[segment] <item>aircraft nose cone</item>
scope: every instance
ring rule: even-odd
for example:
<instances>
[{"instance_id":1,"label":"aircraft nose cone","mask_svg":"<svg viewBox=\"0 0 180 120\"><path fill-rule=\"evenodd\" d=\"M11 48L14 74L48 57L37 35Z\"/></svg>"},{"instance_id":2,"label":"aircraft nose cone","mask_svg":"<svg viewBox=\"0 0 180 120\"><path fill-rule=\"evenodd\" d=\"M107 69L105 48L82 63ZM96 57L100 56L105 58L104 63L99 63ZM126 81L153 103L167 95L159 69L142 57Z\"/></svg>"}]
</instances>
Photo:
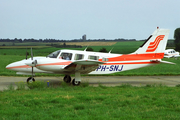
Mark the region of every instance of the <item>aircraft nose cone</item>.
<instances>
[{"instance_id":1,"label":"aircraft nose cone","mask_svg":"<svg viewBox=\"0 0 180 120\"><path fill-rule=\"evenodd\" d=\"M11 64L13 63L9 64L6 66L6 69L10 69L14 66Z\"/></svg>"},{"instance_id":2,"label":"aircraft nose cone","mask_svg":"<svg viewBox=\"0 0 180 120\"><path fill-rule=\"evenodd\" d=\"M10 69L12 67L10 63L9 65L6 66L6 69Z\"/></svg>"},{"instance_id":3,"label":"aircraft nose cone","mask_svg":"<svg viewBox=\"0 0 180 120\"><path fill-rule=\"evenodd\" d=\"M7 69L15 69L20 65L20 61L16 62L15 62L7 65L6 68Z\"/></svg>"}]
</instances>

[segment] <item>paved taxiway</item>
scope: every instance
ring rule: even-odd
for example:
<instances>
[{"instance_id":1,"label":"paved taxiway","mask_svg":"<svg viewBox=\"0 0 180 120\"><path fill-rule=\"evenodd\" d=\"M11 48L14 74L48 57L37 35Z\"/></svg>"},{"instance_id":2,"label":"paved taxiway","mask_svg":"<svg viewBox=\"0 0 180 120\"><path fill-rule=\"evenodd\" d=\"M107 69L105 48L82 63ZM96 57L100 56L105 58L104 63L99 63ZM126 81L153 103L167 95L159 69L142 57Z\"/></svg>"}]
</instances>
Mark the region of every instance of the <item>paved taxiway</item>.
<instances>
[{"instance_id":1,"label":"paved taxiway","mask_svg":"<svg viewBox=\"0 0 180 120\"><path fill-rule=\"evenodd\" d=\"M82 79L82 83L85 82L89 82L89 84L93 86L97 86L100 84L107 86L118 86L122 84L130 84L134 86L143 86L148 85L159 84L168 86L173 87L179 84L180 84L180 76L85 76L80 79ZM8 86L12 85L16 87L16 83L21 82L26 82L27 77L13 77L15 76L10 77L4 76L0 76L0 90L3 90L8 88ZM36 81L45 81L45 82L49 81L51 85L52 84L54 85L62 82L63 81L63 77L35 77Z\"/></svg>"}]
</instances>

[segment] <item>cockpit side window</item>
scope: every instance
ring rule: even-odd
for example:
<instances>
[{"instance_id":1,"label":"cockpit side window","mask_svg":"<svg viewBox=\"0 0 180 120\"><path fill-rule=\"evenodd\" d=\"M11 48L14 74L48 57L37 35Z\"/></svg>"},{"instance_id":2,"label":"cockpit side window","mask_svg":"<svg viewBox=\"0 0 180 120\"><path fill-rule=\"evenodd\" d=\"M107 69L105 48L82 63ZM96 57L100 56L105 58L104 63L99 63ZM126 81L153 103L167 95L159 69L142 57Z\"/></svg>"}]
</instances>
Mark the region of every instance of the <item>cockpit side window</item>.
<instances>
[{"instance_id":1,"label":"cockpit side window","mask_svg":"<svg viewBox=\"0 0 180 120\"><path fill-rule=\"evenodd\" d=\"M57 51L56 51L48 55L47 57L52 58L57 58L58 54L59 56L60 51L61 50Z\"/></svg>"},{"instance_id":2,"label":"cockpit side window","mask_svg":"<svg viewBox=\"0 0 180 120\"><path fill-rule=\"evenodd\" d=\"M60 57L65 60L71 60L72 58L72 53L68 53L65 52L61 53Z\"/></svg>"}]
</instances>

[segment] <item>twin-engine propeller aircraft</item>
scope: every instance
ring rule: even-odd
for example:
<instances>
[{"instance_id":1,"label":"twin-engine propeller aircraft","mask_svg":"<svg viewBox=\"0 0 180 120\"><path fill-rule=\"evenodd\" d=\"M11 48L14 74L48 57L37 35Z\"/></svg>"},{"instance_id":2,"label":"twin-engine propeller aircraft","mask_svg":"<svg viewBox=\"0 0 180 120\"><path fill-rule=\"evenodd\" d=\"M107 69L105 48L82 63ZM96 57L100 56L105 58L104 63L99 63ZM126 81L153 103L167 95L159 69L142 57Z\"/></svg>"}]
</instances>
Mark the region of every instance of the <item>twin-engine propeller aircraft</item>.
<instances>
[{"instance_id":1,"label":"twin-engine propeller aircraft","mask_svg":"<svg viewBox=\"0 0 180 120\"><path fill-rule=\"evenodd\" d=\"M84 50L85 51L73 50L59 50L52 53L46 57L33 57L31 48L31 58L12 63L6 66L6 68L15 71L19 74L32 75L32 76L27 79L27 82L31 81L35 81L34 77L35 73L50 73L63 74L65 75L64 80L66 83L70 83L71 79L70 75L75 73L75 79L73 79L72 84L75 85L79 85L81 81L81 74L109 74L144 67L157 64L161 62L166 63L172 64L174 63L160 60L164 57L164 53L166 46L167 42L169 33L169 30L165 29L156 29L150 37L146 40L144 44L137 49L134 53L128 54L113 54L111 53L91 52Z\"/></svg>"}]
</instances>

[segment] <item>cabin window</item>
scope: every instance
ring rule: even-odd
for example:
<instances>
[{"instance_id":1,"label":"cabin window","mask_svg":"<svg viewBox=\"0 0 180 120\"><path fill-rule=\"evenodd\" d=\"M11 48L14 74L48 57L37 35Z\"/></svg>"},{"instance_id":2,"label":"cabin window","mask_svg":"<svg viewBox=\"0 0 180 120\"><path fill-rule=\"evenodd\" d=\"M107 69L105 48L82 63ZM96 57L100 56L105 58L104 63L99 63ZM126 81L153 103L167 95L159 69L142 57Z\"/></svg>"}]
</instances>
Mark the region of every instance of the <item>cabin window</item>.
<instances>
[{"instance_id":1,"label":"cabin window","mask_svg":"<svg viewBox=\"0 0 180 120\"><path fill-rule=\"evenodd\" d=\"M76 54L75 56L75 60L79 60L84 59L84 55L82 54Z\"/></svg>"},{"instance_id":2,"label":"cabin window","mask_svg":"<svg viewBox=\"0 0 180 120\"><path fill-rule=\"evenodd\" d=\"M71 60L72 58L72 53L68 53L65 52L61 53L60 58L66 60Z\"/></svg>"},{"instance_id":3,"label":"cabin window","mask_svg":"<svg viewBox=\"0 0 180 120\"><path fill-rule=\"evenodd\" d=\"M99 58L99 56L93 56L91 55L87 58L93 60L98 60Z\"/></svg>"},{"instance_id":4,"label":"cabin window","mask_svg":"<svg viewBox=\"0 0 180 120\"><path fill-rule=\"evenodd\" d=\"M108 58L102 58L102 61L108 61Z\"/></svg>"}]
</instances>

